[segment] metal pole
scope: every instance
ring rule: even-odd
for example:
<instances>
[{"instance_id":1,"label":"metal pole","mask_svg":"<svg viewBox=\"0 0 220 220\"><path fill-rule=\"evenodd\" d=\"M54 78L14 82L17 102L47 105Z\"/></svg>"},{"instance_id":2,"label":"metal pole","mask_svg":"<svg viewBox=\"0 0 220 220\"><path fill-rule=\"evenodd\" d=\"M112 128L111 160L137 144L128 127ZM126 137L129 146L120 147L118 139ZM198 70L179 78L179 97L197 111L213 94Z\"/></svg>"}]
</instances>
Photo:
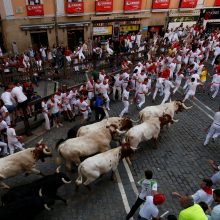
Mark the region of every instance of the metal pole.
<instances>
[{"instance_id":1,"label":"metal pole","mask_svg":"<svg viewBox=\"0 0 220 220\"><path fill-rule=\"evenodd\" d=\"M54 5L55 11L54 18L55 30L55 34L56 44L58 47L59 43L58 32L57 17L57 0L54 0Z\"/></svg>"}]
</instances>

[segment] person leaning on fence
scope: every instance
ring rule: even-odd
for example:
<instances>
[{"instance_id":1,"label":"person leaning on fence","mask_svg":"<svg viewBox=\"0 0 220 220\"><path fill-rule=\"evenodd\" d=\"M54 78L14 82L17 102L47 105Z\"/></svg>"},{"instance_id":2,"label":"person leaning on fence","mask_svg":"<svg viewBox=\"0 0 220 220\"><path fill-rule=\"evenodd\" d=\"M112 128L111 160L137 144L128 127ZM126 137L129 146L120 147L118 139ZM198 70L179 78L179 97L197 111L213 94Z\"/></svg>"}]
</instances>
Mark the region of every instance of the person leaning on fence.
<instances>
[{"instance_id":1,"label":"person leaning on fence","mask_svg":"<svg viewBox=\"0 0 220 220\"><path fill-rule=\"evenodd\" d=\"M9 150L10 154L13 154L15 150L19 149L20 150L24 150L23 145L20 141L21 140L24 138L21 136L17 136L14 128L14 125L10 125L7 129L7 137Z\"/></svg>"}]
</instances>

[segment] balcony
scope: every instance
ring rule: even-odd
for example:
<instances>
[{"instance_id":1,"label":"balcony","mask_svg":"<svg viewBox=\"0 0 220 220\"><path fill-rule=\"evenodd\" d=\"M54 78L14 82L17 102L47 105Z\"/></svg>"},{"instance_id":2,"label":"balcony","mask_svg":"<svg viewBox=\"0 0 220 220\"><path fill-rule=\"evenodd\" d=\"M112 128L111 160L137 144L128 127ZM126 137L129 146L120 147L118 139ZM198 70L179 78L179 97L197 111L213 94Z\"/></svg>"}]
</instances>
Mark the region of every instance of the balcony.
<instances>
[{"instance_id":1,"label":"balcony","mask_svg":"<svg viewBox=\"0 0 220 220\"><path fill-rule=\"evenodd\" d=\"M84 13L84 2L66 2L66 10L67 14L71 14L75 15Z\"/></svg>"},{"instance_id":2,"label":"balcony","mask_svg":"<svg viewBox=\"0 0 220 220\"><path fill-rule=\"evenodd\" d=\"M34 5L27 5L26 7L27 11L27 15L30 16L43 16L44 14L44 9L43 4L38 4Z\"/></svg>"}]
</instances>

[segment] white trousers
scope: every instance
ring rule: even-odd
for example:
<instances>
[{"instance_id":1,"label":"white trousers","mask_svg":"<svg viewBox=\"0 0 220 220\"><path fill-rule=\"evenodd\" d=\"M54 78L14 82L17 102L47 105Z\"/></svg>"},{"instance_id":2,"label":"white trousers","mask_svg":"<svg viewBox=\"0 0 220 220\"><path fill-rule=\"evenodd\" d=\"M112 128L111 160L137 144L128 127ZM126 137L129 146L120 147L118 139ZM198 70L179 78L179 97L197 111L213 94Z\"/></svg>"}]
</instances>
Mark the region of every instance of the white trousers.
<instances>
[{"instance_id":1,"label":"white trousers","mask_svg":"<svg viewBox=\"0 0 220 220\"><path fill-rule=\"evenodd\" d=\"M183 100L184 103L189 97L191 97L195 95L195 92L190 90L189 89L185 96Z\"/></svg>"},{"instance_id":2,"label":"white trousers","mask_svg":"<svg viewBox=\"0 0 220 220\"><path fill-rule=\"evenodd\" d=\"M84 54L83 53L79 53L79 60L84 60L85 58Z\"/></svg>"},{"instance_id":3,"label":"white trousers","mask_svg":"<svg viewBox=\"0 0 220 220\"><path fill-rule=\"evenodd\" d=\"M162 102L160 103L163 104L167 101L168 101L169 98L171 93L169 92L171 91L165 91L164 94L164 98Z\"/></svg>"},{"instance_id":4,"label":"white trousers","mask_svg":"<svg viewBox=\"0 0 220 220\"><path fill-rule=\"evenodd\" d=\"M21 143L18 141L14 141L16 142L9 142L8 145L10 154L13 154L15 149L24 150L24 148L23 148Z\"/></svg>"},{"instance_id":5,"label":"white trousers","mask_svg":"<svg viewBox=\"0 0 220 220\"><path fill-rule=\"evenodd\" d=\"M106 109L111 109L109 107L110 101L109 97L107 93L104 93L103 96L105 98L106 102Z\"/></svg>"},{"instance_id":6,"label":"white trousers","mask_svg":"<svg viewBox=\"0 0 220 220\"><path fill-rule=\"evenodd\" d=\"M153 100L155 100L156 96L158 91L160 91L160 96L164 95L163 94L163 87L157 87L156 86L155 91L153 95Z\"/></svg>"},{"instance_id":7,"label":"white trousers","mask_svg":"<svg viewBox=\"0 0 220 220\"><path fill-rule=\"evenodd\" d=\"M124 114L127 113L128 113L129 105L129 101L123 101L124 107L124 108L120 114L120 115L118 116L123 117Z\"/></svg>"},{"instance_id":8,"label":"white trousers","mask_svg":"<svg viewBox=\"0 0 220 220\"><path fill-rule=\"evenodd\" d=\"M207 145L210 139L210 138L214 138L214 139L218 137L220 134L220 125L218 125L214 123L213 123L209 129L208 133L206 137L206 139L204 143L204 145Z\"/></svg>"},{"instance_id":9,"label":"white trousers","mask_svg":"<svg viewBox=\"0 0 220 220\"><path fill-rule=\"evenodd\" d=\"M41 113L43 114L45 121L45 128L46 130L50 130L50 123L48 115L49 114L45 112Z\"/></svg>"},{"instance_id":10,"label":"white trousers","mask_svg":"<svg viewBox=\"0 0 220 220\"><path fill-rule=\"evenodd\" d=\"M122 91L121 86L113 86L113 100L115 100L115 98L116 90L118 93L118 99L121 100L121 93Z\"/></svg>"},{"instance_id":11,"label":"white trousers","mask_svg":"<svg viewBox=\"0 0 220 220\"><path fill-rule=\"evenodd\" d=\"M139 105L138 106L140 109L142 106L145 102L145 94L138 94L138 98L140 101Z\"/></svg>"},{"instance_id":12,"label":"white trousers","mask_svg":"<svg viewBox=\"0 0 220 220\"><path fill-rule=\"evenodd\" d=\"M173 89L173 93L174 95L179 88L181 84L182 83L176 83L176 86L174 90Z\"/></svg>"},{"instance_id":13,"label":"white trousers","mask_svg":"<svg viewBox=\"0 0 220 220\"><path fill-rule=\"evenodd\" d=\"M214 92L212 96L212 98L215 98L217 96L219 89L220 84L219 86L219 84L213 84L210 89L212 93L213 92Z\"/></svg>"},{"instance_id":14,"label":"white trousers","mask_svg":"<svg viewBox=\"0 0 220 220\"><path fill-rule=\"evenodd\" d=\"M71 57L70 56L66 56L66 60L69 62L71 62Z\"/></svg>"},{"instance_id":15,"label":"white trousers","mask_svg":"<svg viewBox=\"0 0 220 220\"><path fill-rule=\"evenodd\" d=\"M0 147L3 151L4 154L7 154L7 144L4 142L0 141Z\"/></svg>"}]
</instances>

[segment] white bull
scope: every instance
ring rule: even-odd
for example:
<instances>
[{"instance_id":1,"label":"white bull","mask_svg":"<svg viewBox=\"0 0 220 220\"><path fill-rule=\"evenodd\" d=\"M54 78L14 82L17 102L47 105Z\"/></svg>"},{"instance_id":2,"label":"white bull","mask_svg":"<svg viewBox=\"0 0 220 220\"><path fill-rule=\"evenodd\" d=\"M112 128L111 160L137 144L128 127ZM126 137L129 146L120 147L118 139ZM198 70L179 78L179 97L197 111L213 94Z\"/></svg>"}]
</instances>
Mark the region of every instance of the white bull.
<instances>
[{"instance_id":1,"label":"white bull","mask_svg":"<svg viewBox=\"0 0 220 220\"><path fill-rule=\"evenodd\" d=\"M16 153L0 159L0 185L4 188L10 188L9 186L2 182L2 180L18 175L25 172L28 173L39 174L43 175L42 174L39 170L36 169L36 163L39 159L43 161L44 161L44 158L52 156L51 152L45 144L38 143L35 148L30 148Z\"/></svg>"},{"instance_id":2,"label":"white bull","mask_svg":"<svg viewBox=\"0 0 220 220\"><path fill-rule=\"evenodd\" d=\"M128 144L122 144L122 146L115 148L88 158L81 163L78 168L78 177L76 181L76 186L78 186L82 184L86 186L87 186L98 178L103 174L105 174L112 170L113 172L116 171L118 165L121 159L128 157L135 152L134 151Z\"/></svg>"},{"instance_id":3,"label":"white bull","mask_svg":"<svg viewBox=\"0 0 220 220\"><path fill-rule=\"evenodd\" d=\"M146 121L129 129L127 133L126 132L125 140L132 148L137 149L138 145L143 141L148 141L146 140L154 139L156 145L156 141L160 133L161 128L163 128L163 126L169 123L173 123L173 121L170 115L166 114L164 116L160 117L154 117L150 118Z\"/></svg>"},{"instance_id":4,"label":"white bull","mask_svg":"<svg viewBox=\"0 0 220 220\"><path fill-rule=\"evenodd\" d=\"M131 128L132 127L132 123L127 123L130 121L126 120L126 123L117 124L119 125L114 124L110 124L106 123L97 133L97 130L91 132L86 135L74 138L69 139L64 142L57 147L58 151L61 157L65 159L66 163L66 168L70 171L72 168L72 164L74 163L79 166L80 162L80 157L85 157L93 155L97 153L103 152L108 150L109 148L110 150L110 143L114 135L118 133L122 128L127 130Z\"/></svg>"},{"instance_id":5,"label":"white bull","mask_svg":"<svg viewBox=\"0 0 220 220\"><path fill-rule=\"evenodd\" d=\"M83 126L79 129L77 133L77 137L83 136L88 134L91 133L102 131L102 130L106 125L107 124L114 125L121 128L121 130L128 128L128 126L132 127L132 122L134 122L134 121L128 118L116 117L110 117L112 118L105 119L99 122L96 122L96 123L84 126Z\"/></svg>"},{"instance_id":6,"label":"white bull","mask_svg":"<svg viewBox=\"0 0 220 220\"><path fill-rule=\"evenodd\" d=\"M172 118L172 120L176 122L178 120L174 120L174 116L175 112L177 112L175 113L182 112L185 108L186 110L192 108L192 106L188 107L182 102L180 101L171 101L173 102L158 105L154 106L149 106L140 111L139 114L140 119L142 122L145 121L151 117L160 117L164 115L162 114L169 114Z\"/></svg>"}]
</instances>

